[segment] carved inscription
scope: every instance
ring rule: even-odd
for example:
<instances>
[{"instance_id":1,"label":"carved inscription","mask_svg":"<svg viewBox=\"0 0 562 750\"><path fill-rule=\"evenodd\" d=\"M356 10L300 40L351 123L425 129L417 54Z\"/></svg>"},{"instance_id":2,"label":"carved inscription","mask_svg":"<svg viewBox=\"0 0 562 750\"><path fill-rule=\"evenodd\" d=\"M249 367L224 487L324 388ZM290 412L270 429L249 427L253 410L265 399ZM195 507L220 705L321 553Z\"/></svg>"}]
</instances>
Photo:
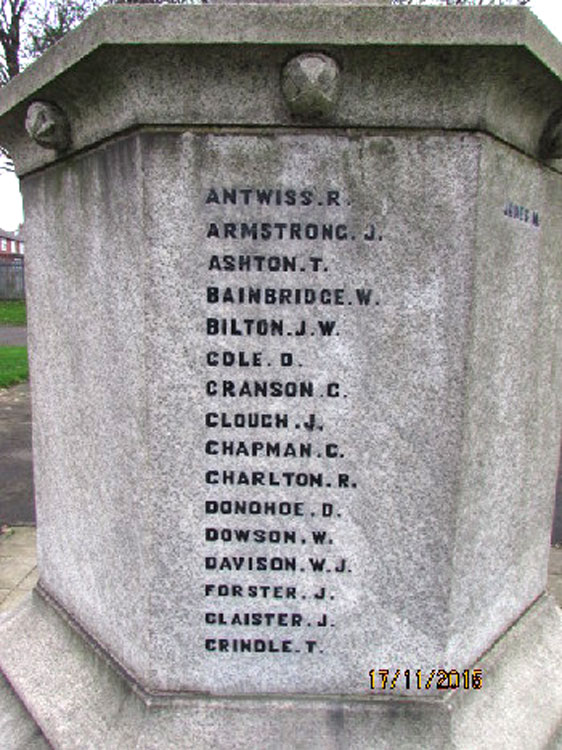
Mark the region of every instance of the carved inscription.
<instances>
[{"instance_id":1,"label":"carved inscription","mask_svg":"<svg viewBox=\"0 0 562 750\"><path fill-rule=\"evenodd\" d=\"M330 185L238 186L208 183L200 191L201 240L207 250L199 262L204 265L204 350L205 381L200 394L203 404L201 463L206 491L204 506L204 634L201 646L209 656L263 653L280 656L298 654L319 658L330 652L330 633L344 627L342 608L334 606L343 584L336 579L352 580L354 573L342 539L358 483L348 458L354 446L342 444L339 427L354 400L345 373L333 355L342 350L342 340L356 334L357 314L374 316L380 301L366 280L351 282L342 273L341 254L354 242L373 247L383 240L375 224L356 227L350 219L352 200L342 189Z\"/></svg>"},{"instance_id":2,"label":"carved inscription","mask_svg":"<svg viewBox=\"0 0 562 750\"><path fill-rule=\"evenodd\" d=\"M540 228L540 219L539 212L519 204L510 201L505 204L503 214L508 218L517 220L534 228Z\"/></svg>"}]
</instances>

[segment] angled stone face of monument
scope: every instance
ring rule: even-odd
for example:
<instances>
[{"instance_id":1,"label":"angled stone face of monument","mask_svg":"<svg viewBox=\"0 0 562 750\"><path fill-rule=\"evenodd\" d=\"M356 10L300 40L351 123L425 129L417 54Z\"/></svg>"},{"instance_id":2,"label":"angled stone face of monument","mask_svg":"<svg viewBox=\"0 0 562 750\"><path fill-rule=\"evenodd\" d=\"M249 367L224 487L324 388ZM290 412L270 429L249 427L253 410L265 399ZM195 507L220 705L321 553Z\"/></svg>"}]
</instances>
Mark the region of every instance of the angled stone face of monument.
<instances>
[{"instance_id":1,"label":"angled stone face of monument","mask_svg":"<svg viewBox=\"0 0 562 750\"><path fill-rule=\"evenodd\" d=\"M40 583L30 602L0 622L0 669L53 748L456 748L542 748L559 741L562 721L562 619L545 588L561 419L562 176L560 144L562 48L529 12L520 8L450 9L285 4L104 8L1 91L0 142L12 153L24 192Z\"/></svg>"}]
</instances>

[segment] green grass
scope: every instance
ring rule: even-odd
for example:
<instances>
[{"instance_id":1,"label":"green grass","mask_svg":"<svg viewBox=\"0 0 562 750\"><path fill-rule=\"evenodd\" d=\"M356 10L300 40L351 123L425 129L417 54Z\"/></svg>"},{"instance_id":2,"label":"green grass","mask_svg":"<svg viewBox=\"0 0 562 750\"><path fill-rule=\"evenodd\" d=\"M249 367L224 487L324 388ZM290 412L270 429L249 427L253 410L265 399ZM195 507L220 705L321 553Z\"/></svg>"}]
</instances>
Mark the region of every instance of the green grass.
<instances>
[{"instance_id":1,"label":"green grass","mask_svg":"<svg viewBox=\"0 0 562 750\"><path fill-rule=\"evenodd\" d=\"M28 379L28 370L27 347L0 347L0 388L5 388Z\"/></svg>"},{"instance_id":2,"label":"green grass","mask_svg":"<svg viewBox=\"0 0 562 750\"><path fill-rule=\"evenodd\" d=\"M15 326L22 325L26 325L26 309L24 300L0 300L0 325L10 325Z\"/></svg>"}]
</instances>

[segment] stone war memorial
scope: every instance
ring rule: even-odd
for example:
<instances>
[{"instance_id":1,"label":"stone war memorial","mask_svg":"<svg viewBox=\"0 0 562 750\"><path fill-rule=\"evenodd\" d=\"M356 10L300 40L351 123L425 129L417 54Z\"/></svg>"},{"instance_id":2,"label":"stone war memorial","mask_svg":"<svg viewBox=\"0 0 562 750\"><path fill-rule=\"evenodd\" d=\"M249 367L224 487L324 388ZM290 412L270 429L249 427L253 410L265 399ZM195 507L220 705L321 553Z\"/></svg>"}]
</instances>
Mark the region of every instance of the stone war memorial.
<instances>
[{"instance_id":1,"label":"stone war memorial","mask_svg":"<svg viewBox=\"0 0 562 750\"><path fill-rule=\"evenodd\" d=\"M562 615L545 589L560 435L562 380L562 46L525 8L382 7L363 3L104 7L1 91L0 142L13 156L24 194L28 259L29 339L40 582L27 602L0 620L1 699L14 718L55 749L406 750L523 750L562 747Z\"/></svg>"}]
</instances>

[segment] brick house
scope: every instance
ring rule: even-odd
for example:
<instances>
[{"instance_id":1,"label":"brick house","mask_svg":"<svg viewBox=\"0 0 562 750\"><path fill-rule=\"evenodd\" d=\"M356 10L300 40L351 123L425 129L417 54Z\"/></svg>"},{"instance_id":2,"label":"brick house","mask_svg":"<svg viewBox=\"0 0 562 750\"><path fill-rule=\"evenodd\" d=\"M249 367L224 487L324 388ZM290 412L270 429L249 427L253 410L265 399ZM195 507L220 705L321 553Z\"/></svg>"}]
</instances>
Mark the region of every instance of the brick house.
<instances>
[{"instance_id":1,"label":"brick house","mask_svg":"<svg viewBox=\"0 0 562 750\"><path fill-rule=\"evenodd\" d=\"M25 296L25 283L24 260L25 247L23 237L21 231L15 233L0 229L0 299L23 299Z\"/></svg>"},{"instance_id":2,"label":"brick house","mask_svg":"<svg viewBox=\"0 0 562 750\"><path fill-rule=\"evenodd\" d=\"M21 258L24 254L25 249L24 246L24 242L21 233L15 233L0 229L0 257L3 258L15 256L19 256Z\"/></svg>"}]
</instances>

